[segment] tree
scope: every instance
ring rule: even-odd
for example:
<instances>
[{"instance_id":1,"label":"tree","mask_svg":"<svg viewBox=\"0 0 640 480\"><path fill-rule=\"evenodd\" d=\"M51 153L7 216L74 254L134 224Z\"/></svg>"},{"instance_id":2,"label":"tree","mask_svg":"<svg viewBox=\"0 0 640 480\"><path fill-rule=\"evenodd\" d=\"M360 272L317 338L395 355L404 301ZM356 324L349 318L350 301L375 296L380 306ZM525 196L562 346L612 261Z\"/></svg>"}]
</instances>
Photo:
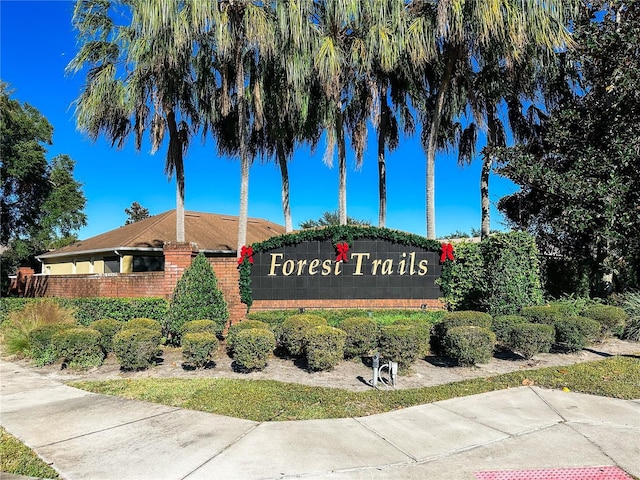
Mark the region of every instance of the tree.
<instances>
[{"instance_id":1,"label":"tree","mask_svg":"<svg viewBox=\"0 0 640 480\"><path fill-rule=\"evenodd\" d=\"M483 52L489 52L498 45L503 55L501 62L510 62L522 55L526 46L531 44L545 47L550 54L555 49L563 47L569 42L570 36L566 26L569 18L566 14L574 9L572 2L551 1L547 2L519 2L512 0L500 0L493 2L461 2L457 0L444 0L436 3L414 1L411 7L416 15L410 31L415 33L408 44L416 71L428 73L431 91L426 93L429 98L424 104L431 106L431 111L422 112L426 130L422 136L427 156L426 181L427 212L426 217L428 238L435 238L435 179L434 175L436 151L453 139L453 135L446 135L441 139L443 122L448 122L462 113L465 105L460 92L455 90L461 78L472 68L475 62L482 63ZM422 44L419 35L426 36L433 46L419 49L413 46Z\"/></svg>"},{"instance_id":2,"label":"tree","mask_svg":"<svg viewBox=\"0 0 640 480\"><path fill-rule=\"evenodd\" d=\"M128 217L126 221L125 220L125 225L128 225L137 222L146 218L150 217L149 210L146 208L142 207L139 203L134 201L129 208L125 208L124 210Z\"/></svg>"},{"instance_id":3,"label":"tree","mask_svg":"<svg viewBox=\"0 0 640 480\"><path fill-rule=\"evenodd\" d=\"M36 108L13 99L6 83L0 82L0 144L2 195L0 202L2 217L0 244L8 249L2 253L2 287L5 292L7 276L20 264L32 264L37 267L34 256L50 249L73 243L77 238L74 232L87 224L84 211L86 201L80 184L73 177L75 163L68 155L58 155L49 162L46 158L46 144L52 144L53 127Z\"/></svg>"},{"instance_id":4,"label":"tree","mask_svg":"<svg viewBox=\"0 0 640 480\"><path fill-rule=\"evenodd\" d=\"M640 164L640 140L637 133L640 128L640 54L637 48L637 40L640 33L640 1L608 3L597 1L590 5L576 23L575 32L576 50L568 52L566 61L579 67L578 84L573 77L563 76L565 95L546 117L542 117L537 133L524 144L505 150L501 156L502 166L499 172L521 186L521 191L500 200L498 207L515 227L527 230L534 234L541 250L555 255L564 265L562 272L576 272L577 276L556 280L557 293L567 293L566 286L579 286L585 279L591 294L604 295L614 291L640 286L640 181L638 175Z\"/></svg>"},{"instance_id":5,"label":"tree","mask_svg":"<svg viewBox=\"0 0 640 480\"><path fill-rule=\"evenodd\" d=\"M165 172L169 178L176 174L176 241L185 242L184 219L184 200L185 194L184 159L192 132L196 131L199 123L193 67L196 56L194 31L190 23L191 2L177 2L169 0L138 1L132 0L77 0L73 18L74 27L78 30L79 51L67 68L75 74L87 66L86 83L77 101L75 111L78 128L95 141L102 134L120 149L130 134L134 132L136 149L140 149L145 132L149 133L153 153L161 147L167 131L169 136L165 165ZM129 25L120 25L110 16L115 15L112 9L118 3L128 8L125 17Z\"/></svg>"},{"instance_id":6,"label":"tree","mask_svg":"<svg viewBox=\"0 0 640 480\"><path fill-rule=\"evenodd\" d=\"M324 212L318 220L310 219L300 223L300 228L305 229L317 228L329 226L342 225L338 211L332 212ZM347 225L368 226L372 225L369 221L356 219L347 216Z\"/></svg>"}]
</instances>

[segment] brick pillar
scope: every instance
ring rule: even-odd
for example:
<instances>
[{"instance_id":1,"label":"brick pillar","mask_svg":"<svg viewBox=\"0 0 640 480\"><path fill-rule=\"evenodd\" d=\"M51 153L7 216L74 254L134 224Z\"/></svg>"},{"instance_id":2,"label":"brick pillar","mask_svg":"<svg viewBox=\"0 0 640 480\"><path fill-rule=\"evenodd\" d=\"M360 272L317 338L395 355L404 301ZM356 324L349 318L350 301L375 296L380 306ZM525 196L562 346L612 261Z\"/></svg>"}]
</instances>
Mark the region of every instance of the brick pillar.
<instances>
[{"instance_id":1,"label":"brick pillar","mask_svg":"<svg viewBox=\"0 0 640 480\"><path fill-rule=\"evenodd\" d=\"M169 298L172 294L178 281L187 267L191 265L192 259L197 255L198 251L196 244L184 243L180 243L166 242L163 248L164 258L164 295Z\"/></svg>"},{"instance_id":2,"label":"brick pillar","mask_svg":"<svg viewBox=\"0 0 640 480\"><path fill-rule=\"evenodd\" d=\"M36 272L30 267L18 267L16 274L16 278L12 281L9 289L9 293L17 294L19 297L24 297L27 290L27 283L33 276Z\"/></svg>"}]
</instances>

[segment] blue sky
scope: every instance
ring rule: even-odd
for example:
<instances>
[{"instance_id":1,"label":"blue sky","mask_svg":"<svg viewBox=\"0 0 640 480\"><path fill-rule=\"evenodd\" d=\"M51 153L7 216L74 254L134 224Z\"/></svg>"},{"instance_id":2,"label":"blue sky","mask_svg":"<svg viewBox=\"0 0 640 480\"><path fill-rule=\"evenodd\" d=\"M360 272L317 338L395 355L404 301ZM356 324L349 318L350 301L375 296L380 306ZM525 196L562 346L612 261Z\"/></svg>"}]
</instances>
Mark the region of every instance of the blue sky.
<instances>
[{"instance_id":1,"label":"blue sky","mask_svg":"<svg viewBox=\"0 0 640 480\"><path fill-rule=\"evenodd\" d=\"M79 231L79 238L84 239L123 225L127 217L123 210L136 200L153 215L175 208L175 183L164 175L166 145L152 156L148 141L136 153L132 139L121 149L113 148L102 138L94 143L76 130L72 103L78 96L85 80L82 72L74 76L65 75L65 67L77 52L76 35L70 23L74 2L63 0L36 1L22 0L0 0L0 79L10 84L14 99L31 104L41 112L54 127L53 145L48 148L48 158L65 153L76 161L75 178L82 183L87 202L88 225ZM196 137L185 159L186 188L185 205L188 210L239 215L239 164L236 160L218 157L213 141L209 138L204 145ZM425 156L417 136L402 140L399 148L387 156L387 227L425 235ZM479 160L469 166L459 167L454 153L439 153L436 162L436 235L443 236L459 230L468 232L480 226ZM325 145L322 141L314 154L307 148L298 149L290 166L291 200L294 228L307 219L320 217L323 212L337 210L338 168L329 169L322 161ZM376 225L378 217L377 168L375 136L370 132L364 163L360 170L354 170L351 154L347 179L347 208L349 216L367 220ZM280 174L276 164L262 164L258 161L251 167L249 193L249 215L284 224L280 200ZM501 230L506 227L494 206L501 197L517 189L509 180L493 175L490 180L491 228Z\"/></svg>"}]
</instances>

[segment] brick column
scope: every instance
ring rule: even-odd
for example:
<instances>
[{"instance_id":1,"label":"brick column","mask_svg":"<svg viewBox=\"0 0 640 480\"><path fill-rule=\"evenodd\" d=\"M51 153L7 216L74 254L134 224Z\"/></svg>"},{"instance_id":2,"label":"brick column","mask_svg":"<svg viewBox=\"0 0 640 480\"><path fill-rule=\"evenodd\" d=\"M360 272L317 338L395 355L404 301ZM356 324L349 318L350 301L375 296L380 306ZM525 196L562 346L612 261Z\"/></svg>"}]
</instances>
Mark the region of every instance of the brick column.
<instances>
[{"instance_id":1,"label":"brick column","mask_svg":"<svg viewBox=\"0 0 640 480\"><path fill-rule=\"evenodd\" d=\"M198 250L195 244L185 243L180 243L166 242L163 248L164 258L164 295L169 298L172 294L178 281L187 267L191 265L192 259L197 255Z\"/></svg>"}]
</instances>

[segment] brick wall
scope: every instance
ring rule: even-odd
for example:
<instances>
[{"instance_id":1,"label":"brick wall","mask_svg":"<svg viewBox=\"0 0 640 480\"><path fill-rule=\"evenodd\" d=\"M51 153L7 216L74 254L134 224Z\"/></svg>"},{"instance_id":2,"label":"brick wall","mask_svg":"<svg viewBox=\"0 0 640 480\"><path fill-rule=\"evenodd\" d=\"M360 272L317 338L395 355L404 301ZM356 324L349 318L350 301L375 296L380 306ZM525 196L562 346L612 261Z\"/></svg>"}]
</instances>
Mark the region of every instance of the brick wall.
<instances>
[{"instance_id":1,"label":"brick wall","mask_svg":"<svg viewBox=\"0 0 640 480\"><path fill-rule=\"evenodd\" d=\"M25 296L32 297L64 297L68 298L91 297L163 297L165 285L163 272L141 272L139 273L117 274L87 274L53 275L37 275L29 277Z\"/></svg>"},{"instance_id":2,"label":"brick wall","mask_svg":"<svg viewBox=\"0 0 640 480\"><path fill-rule=\"evenodd\" d=\"M412 299L379 299L375 300L367 299L345 299L341 300L279 300L275 301L261 300L255 300L251 308L251 312L285 309L297 309L301 308L310 309L349 309L353 308L370 310L387 309L418 309L439 310L444 308L444 304L440 300L426 299L422 300Z\"/></svg>"}]
</instances>

